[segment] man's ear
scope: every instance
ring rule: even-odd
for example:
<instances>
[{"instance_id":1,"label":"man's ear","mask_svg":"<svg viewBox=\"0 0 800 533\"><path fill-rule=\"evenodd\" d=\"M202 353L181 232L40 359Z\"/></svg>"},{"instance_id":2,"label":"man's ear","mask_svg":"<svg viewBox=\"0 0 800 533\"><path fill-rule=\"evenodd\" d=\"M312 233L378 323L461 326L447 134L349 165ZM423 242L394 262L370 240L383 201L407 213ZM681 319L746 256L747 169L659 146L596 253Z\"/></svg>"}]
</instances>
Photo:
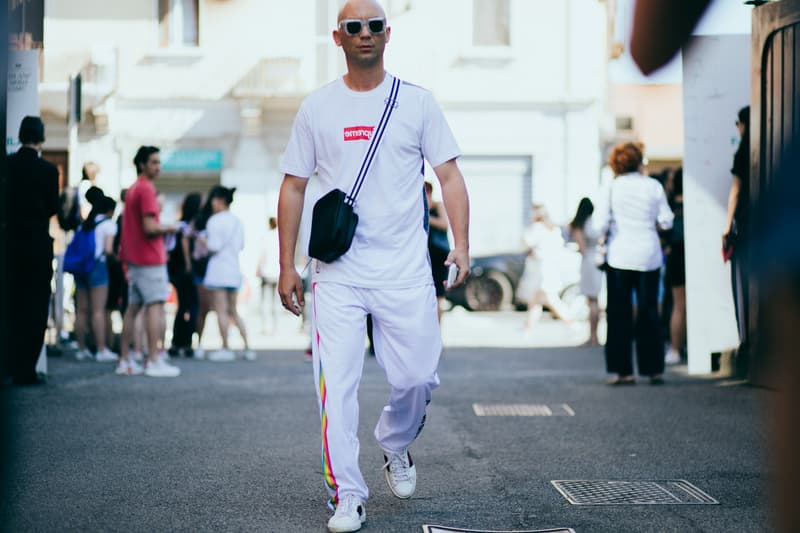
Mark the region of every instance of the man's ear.
<instances>
[{"instance_id":1,"label":"man's ear","mask_svg":"<svg viewBox=\"0 0 800 533\"><path fill-rule=\"evenodd\" d=\"M387 26L385 30L385 39L387 43L389 42L391 34L391 27L389 26Z\"/></svg>"},{"instance_id":2,"label":"man's ear","mask_svg":"<svg viewBox=\"0 0 800 533\"><path fill-rule=\"evenodd\" d=\"M339 30L335 29L332 32L332 37L336 45L340 47L342 46L341 39L339 32Z\"/></svg>"}]
</instances>

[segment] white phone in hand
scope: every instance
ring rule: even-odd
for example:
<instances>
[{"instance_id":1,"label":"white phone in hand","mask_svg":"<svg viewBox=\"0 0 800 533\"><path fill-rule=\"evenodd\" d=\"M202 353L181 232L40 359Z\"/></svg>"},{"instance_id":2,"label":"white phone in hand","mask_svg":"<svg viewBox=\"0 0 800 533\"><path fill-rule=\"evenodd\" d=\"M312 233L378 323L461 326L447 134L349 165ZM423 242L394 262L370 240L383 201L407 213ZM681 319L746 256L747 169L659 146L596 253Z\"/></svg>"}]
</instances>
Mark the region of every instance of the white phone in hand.
<instances>
[{"instance_id":1,"label":"white phone in hand","mask_svg":"<svg viewBox=\"0 0 800 533\"><path fill-rule=\"evenodd\" d=\"M458 276L459 270L457 265L454 263L449 266L447 282L447 289L451 288L455 282Z\"/></svg>"}]
</instances>

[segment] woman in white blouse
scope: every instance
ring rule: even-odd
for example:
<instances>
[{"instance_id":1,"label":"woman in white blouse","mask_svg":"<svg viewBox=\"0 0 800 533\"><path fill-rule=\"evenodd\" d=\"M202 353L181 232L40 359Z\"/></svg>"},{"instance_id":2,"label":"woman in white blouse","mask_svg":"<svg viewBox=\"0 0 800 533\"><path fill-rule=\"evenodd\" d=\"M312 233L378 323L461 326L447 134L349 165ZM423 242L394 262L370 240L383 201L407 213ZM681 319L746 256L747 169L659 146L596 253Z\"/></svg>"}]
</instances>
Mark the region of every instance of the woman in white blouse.
<instances>
[{"instance_id":1,"label":"woman in white blouse","mask_svg":"<svg viewBox=\"0 0 800 533\"><path fill-rule=\"evenodd\" d=\"M627 142L616 146L611 150L608 162L615 176L605 196L606 204L595 211L596 221L601 235L606 235L607 249L607 339L605 349L607 372L618 375L609 385L635 384L632 351L632 341L636 342L637 369L640 376L649 376L651 384L663 384L664 358L664 345L659 323L658 300L660 274L663 258L658 231L672 227L673 215L661 184L643 173L643 144ZM636 317L634 321L633 300L635 291L637 306Z\"/></svg>"},{"instance_id":2,"label":"woman in white blouse","mask_svg":"<svg viewBox=\"0 0 800 533\"><path fill-rule=\"evenodd\" d=\"M244 245L244 231L242 223L229 209L232 202L235 189L217 185L212 188L208 198L213 214L208 220L206 228L206 236L198 236L199 241L206 245L210 253L208 265L203 282L204 286L212 292L212 306L217 315L222 343L222 349L209 354L208 359L214 361L233 361L236 355L228 347L228 329L231 322L235 324L239 331L245 346L243 357L248 360L255 360L255 354L249 347L245 326L237 310L237 298L242 279L239 262L239 255Z\"/></svg>"}]
</instances>

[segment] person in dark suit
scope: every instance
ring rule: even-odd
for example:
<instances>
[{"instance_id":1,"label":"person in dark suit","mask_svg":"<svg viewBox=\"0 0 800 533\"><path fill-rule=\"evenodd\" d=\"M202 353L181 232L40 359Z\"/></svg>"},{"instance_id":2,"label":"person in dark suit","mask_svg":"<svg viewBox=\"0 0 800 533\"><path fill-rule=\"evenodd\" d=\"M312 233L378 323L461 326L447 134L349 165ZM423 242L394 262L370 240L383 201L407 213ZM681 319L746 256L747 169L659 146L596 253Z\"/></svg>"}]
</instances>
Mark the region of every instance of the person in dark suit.
<instances>
[{"instance_id":1,"label":"person in dark suit","mask_svg":"<svg viewBox=\"0 0 800 533\"><path fill-rule=\"evenodd\" d=\"M8 263L9 299L12 312L8 315L10 336L7 369L13 384L20 385L40 384L44 380L36 375L35 367L43 345L48 316L53 255L53 240L49 233L49 220L58 210L58 170L54 165L41 159L40 154L45 138L44 122L37 116L26 116L20 125L19 138L22 147L15 153L8 156L8 171L9 259Z\"/></svg>"}]
</instances>

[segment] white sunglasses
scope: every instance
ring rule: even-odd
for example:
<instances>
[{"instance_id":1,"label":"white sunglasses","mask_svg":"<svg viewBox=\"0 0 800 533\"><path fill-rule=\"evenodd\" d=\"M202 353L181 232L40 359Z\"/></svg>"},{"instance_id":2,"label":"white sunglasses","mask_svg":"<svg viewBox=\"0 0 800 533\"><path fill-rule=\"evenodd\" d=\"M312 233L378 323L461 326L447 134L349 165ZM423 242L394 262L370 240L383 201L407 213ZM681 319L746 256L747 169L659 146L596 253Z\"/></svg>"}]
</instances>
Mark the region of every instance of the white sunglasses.
<instances>
[{"instance_id":1,"label":"white sunglasses","mask_svg":"<svg viewBox=\"0 0 800 533\"><path fill-rule=\"evenodd\" d=\"M364 21L357 19L346 19L339 22L339 27L350 36L355 36L360 34L364 25ZM375 35L384 33L386 28L386 19L379 17L367 19L365 22L368 30L370 34Z\"/></svg>"}]
</instances>

